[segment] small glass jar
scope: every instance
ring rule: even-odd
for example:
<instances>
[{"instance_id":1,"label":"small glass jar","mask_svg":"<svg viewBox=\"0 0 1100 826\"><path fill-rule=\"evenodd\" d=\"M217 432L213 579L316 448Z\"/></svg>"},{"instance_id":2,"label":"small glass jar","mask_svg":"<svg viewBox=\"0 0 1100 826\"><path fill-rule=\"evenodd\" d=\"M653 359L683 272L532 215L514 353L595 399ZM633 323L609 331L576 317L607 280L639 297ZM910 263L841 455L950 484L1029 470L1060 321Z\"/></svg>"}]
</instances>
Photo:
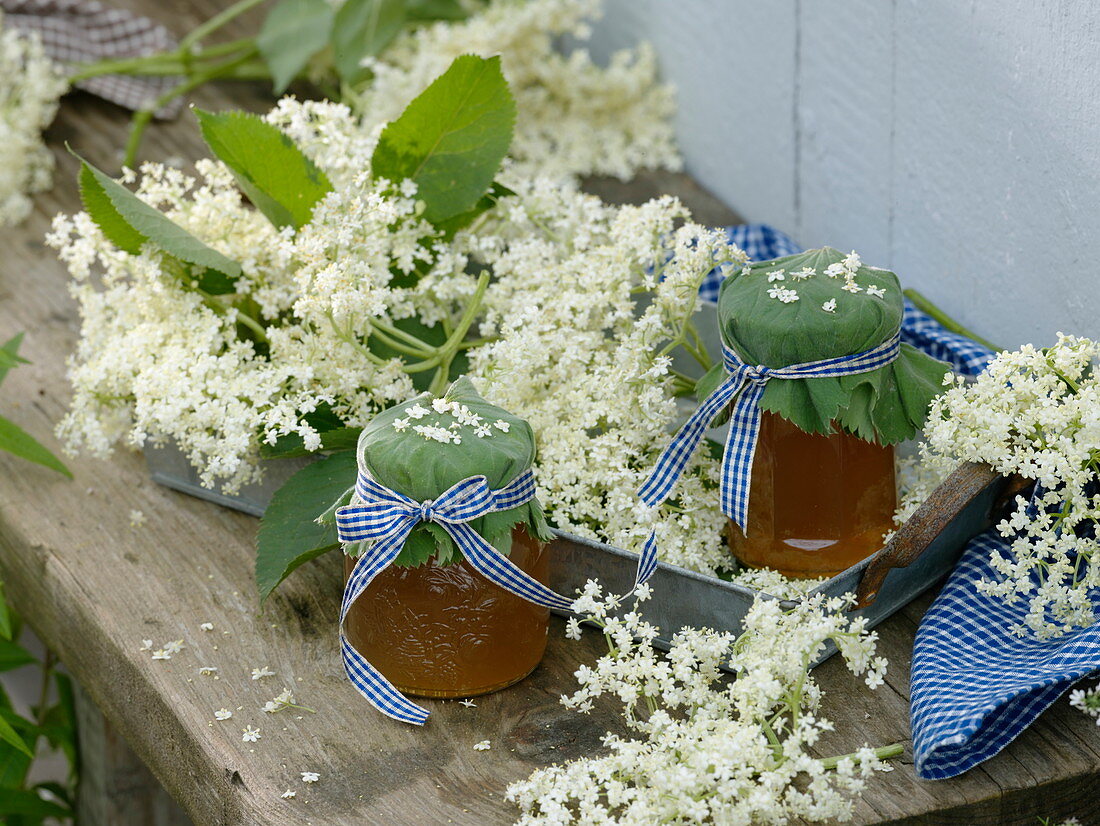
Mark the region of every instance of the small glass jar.
<instances>
[{"instance_id":1,"label":"small glass jar","mask_svg":"<svg viewBox=\"0 0 1100 826\"><path fill-rule=\"evenodd\" d=\"M348 611L345 629L350 643L401 692L409 695L436 698L472 697L511 686L531 673L542 659L547 641L549 611L514 595L487 580L464 560L440 567L434 559L418 567L390 566L381 572ZM549 580L549 552L548 546L531 537L522 525L513 529L509 559L529 575L545 585ZM350 574L356 560L345 556L345 578Z\"/></svg>"},{"instance_id":2,"label":"small glass jar","mask_svg":"<svg viewBox=\"0 0 1100 826\"><path fill-rule=\"evenodd\" d=\"M894 529L893 516L897 506L896 480L893 447L876 444L839 430L831 434L809 434L775 413L762 411L759 436L752 469L747 534L730 520L727 530L729 546L737 560L748 567L773 569L786 576L798 578L832 577L881 549L884 534Z\"/></svg>"}]
</instances>

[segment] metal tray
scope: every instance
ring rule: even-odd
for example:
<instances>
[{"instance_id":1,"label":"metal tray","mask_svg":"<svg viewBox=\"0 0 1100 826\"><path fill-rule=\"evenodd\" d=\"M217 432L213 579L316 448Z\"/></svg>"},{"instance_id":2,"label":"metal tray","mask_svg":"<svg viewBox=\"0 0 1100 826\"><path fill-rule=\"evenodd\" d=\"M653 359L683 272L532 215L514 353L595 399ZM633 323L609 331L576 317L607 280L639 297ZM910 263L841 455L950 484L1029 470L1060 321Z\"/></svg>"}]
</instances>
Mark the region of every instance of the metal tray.
<instances>
[{"instance_id":1,"label":"metal tray","mask_svg":"<svg viewBox=\"0 0 1100 826\"><path fill-rule=\"evenodd\" d=\"M853 614L865 616L869 627L878 624L943 578L952 569L967 541L991 525L1006 499L1022 486L1017 480L1006 480L982 465L965 465L944 482L880 552L819 585L814 591L837 597L854 591L859 599ZM743 618L760 592L740 585L660 562L653 579L654 594L645 614L665 634L655 642L666 650L671 636L683 626L706 627L722 631L740 631ZM259 517L274 493L292 474L309 462L310 458L270 460L263 481L230 495L204 487L184 455L174 446L146 448L146 459L154 482ZM550 585L561 594L572 594L590 578L599 579L610 592L625 593L632 585L638 556L622 549L557 530ZM720 351L716 307L705 301L695 319L700 336L712 354ZM674 368L689 375L701 376L699 365L681 355L674 358ZM836 649L828 649L816 662L825 660Z\"/></svg>"},{"instance_id":2,"label":"metal tray","mask_svg":"<svg viewBox=\"0 0 1100 826\"><path fill-rule=\"evenodd\" d=\"M853 615L865 615L869 627L882 621L949 574L968 539L989 527L1020 485L1001 477L982 465L964 465L943 483L881 551L821 584L814 591L837 597L855 591L859 601ZM663 630L655 644L667 650L671 636L683 626L706 627L722 631L739 631L744 617L760 591L661 562L653 576L654 596L647 606L647 619ZM589 579L597 579L611 592L625 593L631 588L638 559L635 553L555 529L550 586L562 594L572 594ZM173 489L260 517L275 491L295 472L311 460L272 460L262 483L251 485L232 496L204 487L184 455L173 447L147 448L146 460L154 481ZM830 646L816 661L822 661L835 652Z\"/></svg>"}]
</instances>

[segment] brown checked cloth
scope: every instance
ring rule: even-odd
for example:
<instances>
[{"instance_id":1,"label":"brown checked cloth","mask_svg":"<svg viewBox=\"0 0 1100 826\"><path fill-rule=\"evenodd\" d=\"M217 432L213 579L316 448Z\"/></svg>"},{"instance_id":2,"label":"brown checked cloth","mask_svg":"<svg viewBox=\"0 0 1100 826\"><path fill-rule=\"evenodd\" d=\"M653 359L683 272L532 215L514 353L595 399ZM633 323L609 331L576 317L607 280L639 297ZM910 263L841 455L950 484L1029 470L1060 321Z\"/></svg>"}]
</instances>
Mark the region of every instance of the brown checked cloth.
<instances>
[{"instance_id":1,"label":"brown checked cloth","mask_svg":"<svg viewBox=\"0 0 1100 826\"><path fill-rule=\"evenodd\" d=\"M47 56L66 67L108 59L118 59L143 56L176 48L177 42L164 27L147 18L119 9L109 9L94 0L0 0L0 10L4 11L3 24L27 32L35 32L40 36ZM81 81L76 87L132 110L141 109L180 82L180 77L134 77L119 75L109 75ZM155 113L158 118L169 119L177 116L183 105L182 99L176 99Z\"/></svg>"}]
</instances>

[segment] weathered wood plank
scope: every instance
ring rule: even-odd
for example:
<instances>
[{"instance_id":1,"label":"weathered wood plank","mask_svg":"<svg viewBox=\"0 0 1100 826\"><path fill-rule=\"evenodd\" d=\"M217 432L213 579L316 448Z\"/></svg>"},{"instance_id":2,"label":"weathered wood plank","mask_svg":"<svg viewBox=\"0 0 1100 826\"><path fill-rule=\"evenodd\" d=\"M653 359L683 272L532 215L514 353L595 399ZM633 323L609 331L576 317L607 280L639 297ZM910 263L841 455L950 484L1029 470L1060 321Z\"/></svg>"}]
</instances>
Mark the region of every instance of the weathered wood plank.
<instances>
[{"instance_id":1,"label":"weathered wood plank","mask_svg":"<svg viewBox=\"0 0 1100 826\"><path fill-rule=\"evenodd\" d=\"M126 454L109 463L83 458L72 460L75 482L0 456L0 570L13 601L196 824L508 823L515 813L501 798L504 786L542 764L590 753L614 718L605 710L583 718L561 709L556 696L572 687L571 670L598 655L596 639L567 644L556 621L546 661L534 676L511 690L480 699L476 710L445 702L430 703L434 716L425 730L413 730L373 714L347 684L340 668L333 632L341 580L337 558L322 560L296 572L261 614L255 601L252 567L255 520L160 488L147 480L140 458ZM60 162L58 187L41 198L29 224L0 238L0 330L27 329L26 354L35 362L10 374L2 397L20 422L43 437L63 411L67 395L62 366L76 339L76 320L63 269L40 241L53 211L77 209L73 161L59 149L63 139L97 163L110 167L125 134L125 113L87 98L74 98L50 134ZM1096 727L1061 703L1004 754L960 779L935 784L918 781L904 760L892 774L875 778L857 809L855 823L1034 823L1034 815L1088 817L1082 793L1100 772ZM817 672L827 694L825 711L839 725L822 743L823 752L908 739L908 664L915 624L928 602L925 598L882 626L882 649L893 663L888 686L875 693L860 688L835 660ZM193 123L186 115L180 122L150 132L146 156L193 158L202 153ZM145 8L180 32L214 2L155 5L150 0L125 4ZM286 686L318 713L263 715L258 708ZM262 105L249 86L203 92L203 106ZM182 637L188 648L168 662L156 662L138 648L145 637L159 644ZM262 729L259 743L242 743L240 729L249 723ZM706 220L721 224L730 219L712 202L706 202ZM302 770L320 771L322 782L308 788L297 781ZM253 683L248 672L266 664L278 677ZM232 721L214 722L212 711L225 705L235 711ZM130 509L141 509L149 520L141 529L130 526ZM473 752L472 744L486 738L494 743L490 752ZM219 667L218 679L197 675L203 665ZM280 799L286 787L299 792L294 801ZM685 200L698 197L684 184ZM216 631L198 630L208 620Z\"/></svg>"}]
</instances>

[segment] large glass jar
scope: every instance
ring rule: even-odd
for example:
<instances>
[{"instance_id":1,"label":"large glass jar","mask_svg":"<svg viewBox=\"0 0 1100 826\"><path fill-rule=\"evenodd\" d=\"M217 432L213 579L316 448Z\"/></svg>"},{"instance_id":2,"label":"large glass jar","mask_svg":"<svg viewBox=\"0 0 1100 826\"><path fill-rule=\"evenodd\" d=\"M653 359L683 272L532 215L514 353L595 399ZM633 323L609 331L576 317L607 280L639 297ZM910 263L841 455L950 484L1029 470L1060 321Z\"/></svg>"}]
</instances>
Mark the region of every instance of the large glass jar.
<instances>
[{"instance_id":1,"label":"large glass jar","mask_svg":"<svg viewBox=\"0 0 1100 826\"><path fill-rule=\"evenodd\" d=\"M883 545L883 535L895 527L892 519L897 503L893 447L876 444L839 430L830 435L808 434L775 413L762 411L759 438L753 463L747 534L731 521L728 527L728 541L735 558L748 567L774 569L785 575L798 578L831 577L878 551Z\"/></svg>"},{"instance_id":2,"label":"large glass jar","mask_svg":"<svg viewBox=\"0 0 1100 826\"><path fill-rule=\"evenodd\" d=\"M348 611L345 631L353 646L399 690L408 695L438 698L470 697L506 688L530 674L542 659L547 641L549 610L530 603L488 581L465 561L439 567L434 560L418 567L391 566L381 572ZM546 584L549 576L549 550L520 526L513 529L510 560L535 579ZM356 560L345 557L345 577L349 574Z\"/></svg>"}]
</instances>

